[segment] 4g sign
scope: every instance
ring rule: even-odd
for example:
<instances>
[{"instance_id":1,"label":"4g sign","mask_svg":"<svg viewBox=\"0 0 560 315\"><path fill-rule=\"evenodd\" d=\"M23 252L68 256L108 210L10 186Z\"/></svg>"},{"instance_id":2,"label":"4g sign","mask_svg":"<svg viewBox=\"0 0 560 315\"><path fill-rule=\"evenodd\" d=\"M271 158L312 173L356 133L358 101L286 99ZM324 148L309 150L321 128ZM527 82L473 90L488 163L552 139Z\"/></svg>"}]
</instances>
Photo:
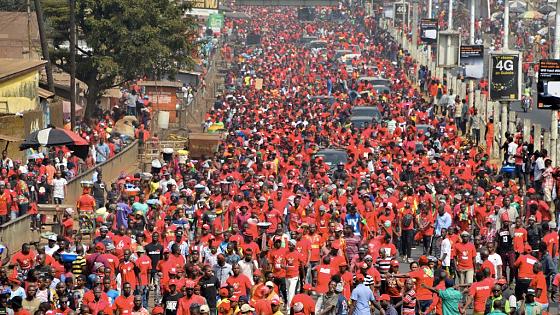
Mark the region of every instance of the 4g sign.
<instances>
[{"instance_id":1,"label":"4g sign","mask_svg":"<svg viewBox=\"0 0 560 315\"><path fill-rule=\"evenodd\" d=\"M506 53L504 54L498 53L490 55L490 72L489 76L490 80L489 89L489 93L491 101L515 101L520 99L521 95L521 91L522 73L520 59L521 61L521 55L518 51L513 53Z\"/></svg>"},{"instance_id":2,"label":"4g sign","mask_svg":"<svg viewBox=\"0 0 560 315\"><path fill-rule=\"evenodd\" d=\"M408 25L408 21L409 11L408 3L400 2L396 2L398 3L394 3L394 23L396 26L401 25Z\"/></svg>"}]
</instances>

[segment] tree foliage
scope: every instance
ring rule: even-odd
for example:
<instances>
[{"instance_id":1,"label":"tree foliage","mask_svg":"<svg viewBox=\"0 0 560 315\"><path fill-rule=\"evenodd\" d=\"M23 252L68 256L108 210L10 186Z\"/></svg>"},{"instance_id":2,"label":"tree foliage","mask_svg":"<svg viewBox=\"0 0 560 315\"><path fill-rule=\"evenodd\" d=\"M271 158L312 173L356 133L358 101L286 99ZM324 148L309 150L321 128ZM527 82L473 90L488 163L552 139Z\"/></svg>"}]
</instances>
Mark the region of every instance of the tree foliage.
<instances>
[{"instance_id":1,"label":"tree foliage","mask_svg":"<svg viewBox=\"0 0 560 315\"><path fill-rule=\"evenodd\" d=\"M106 90L121 83L144 76L157 79L167 75L172 75L180 68L189 68L192 64L191 55L195 48L193 44L196 31L196 22L189 17L182 17L185 8L167 0L76 0L76 19L78 39L76 62L77 68L76 77L88 85L86 115L92 114L96 99ZM53 44L51 58L54 64L65 71L69 71L69 8L67 0L44 0L44 9Z\"/></svg>"}]
</instances>

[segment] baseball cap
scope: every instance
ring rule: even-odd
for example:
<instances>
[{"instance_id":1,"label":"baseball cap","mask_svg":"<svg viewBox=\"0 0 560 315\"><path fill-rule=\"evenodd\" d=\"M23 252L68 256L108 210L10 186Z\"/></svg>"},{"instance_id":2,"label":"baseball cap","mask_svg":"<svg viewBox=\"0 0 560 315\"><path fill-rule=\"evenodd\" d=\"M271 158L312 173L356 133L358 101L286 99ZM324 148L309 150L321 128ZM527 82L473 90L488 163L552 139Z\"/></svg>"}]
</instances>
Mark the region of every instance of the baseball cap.
<instances>
[{"instance_id":1,"label":"baseball cap","mask_svg":"<svg viewBox=\"0 0 560 315\"><path fill-rule=\"evenodd\" d=\"M556 223L554 222L549 222L548 225L550 229L556 229Z\"/></svg>"},{"instance_id":2,"label":"baseball cap","mask_svg":"<svg viewBox=\"0 0 560 315\"><path fill-rule=\"evenodd\" d=\"M280 304L280 300L278 298L274 298L271 300L271 304L274 305L278 305Z\"/></svg>"},{"instance_id":3,"label":"baseball cap","mask_svg":"<svg viewBox=\"0 0 560 315\"><path fill-rule=\"evenodd\" d=\"M163 307L159 306L155 306L157 307L154 307L151 313L152 315L163 314L164 312Z\"/></svg>"},{"instance_id":4,"label":"baseball cap","mask_svg":"<svg viewBox=\"0 0 560 315\"><path fill-rule=\"evenodd\" d=\"M229 290L226 288L221 288L219 291L219 295L221 296L225 296L229 295Z\"/></svg>"},{"instance_id":5,"label":"baseball cap","mask_svg":"<svg viewBox=\"0 0 560 315\"><path fill-rule=\"evenodd\" d=\"M399 266L400 264L398 260L391 260L390 265L393 266Z\"/></svg>"},{"instance_id":6,"label":"baseball cap","mask_svg":"<svg viewBox=\"0 0 560 315\"><path fill-rule=\"evenodd\" d=\"M377 299L380 301L390 301L390 296L387 294L383 294Z\"/></svg>"},{"instance_id":7,"label":"baseball cap","mask_svg":"<svg viewBox=\"0 0 560 315\"><path fill-rule=\"evenodd\" d=\"M306 290L312 290L312 288L313 288L311 284L307 283L303 285L303 289Z\"/></svg>"},{"instance_id":8,"label":"baseball cap","mask_svg":"<svg viewBox=\"0 0 560 315\"><path fill-rule=\"evenodd\" d=\"M210 311L209 306L206 304L202 305L200 308L200 312L209 313Z\"/></svg>"},{"instance_id":9,"label":"baseball cap","mask_svg":"<svg viewBox=\"0 0 560 315\"><path fill-rule=\"evenodd\" d=\"M274 287L274 283L271 281L267 281L265 284L265 286L270 287Z\"/></svg>"},{"instance_id":10,"label":"baseball cap","mask_svg":"<svg viewBox=\"0 0 560 315\"><path fill-rule=\"evenodd\" d=\"M190 289L194 289L195 285L195 282L191 280L190 281L186 281L185 286L186 288Z\"/></svg>"},{"instance_id":11,"label":"baseball cap","mask_svg":"<svg viewBox=\"0 0 560 315\"><path fill-rule=\"evenodd\" d=\"M136 252L139 253L145 253L145 251L144 247L140 246L139 245L136 249Z\"/></svg>"},{"instance_id":12,"label":"baseball cap","mask_svg":"<svg viewBox=\"0 0 560 315\"><path fill-rule=\"evenodd\" d=\"M536 293L535 289L531 287L527 289L527 295L535 295Z\"/></svg>"},{"instance_id":13,"label":"baseball cap","mask_svg":"<svg viewBox=\"0 0 560 315\"><path fill-rule=\"evenodd\" d=\"M256 310L248 304L243 304L240 309L240 310L241 313L252 312Z\"/></svg>"},{"instance_id":14,"label":"baseball cap","mask_svg":"<svg viewBox=\"0 0 560 315\"><path fill-rule=\"evenodd\" d=\"M504 285L508 283L507 280L508 279L503 278L501 278L497 280L497 284L502 285Z\"/></svg>"},{"instance_id":15,"label":"baseball cap","mask_svg":"<svg viewBox=\"0 0 560 315\"><path fill-rule=\"evenodd\" d=\"M169 285L176 285L178 284L178 280L176 279L170 279L169 281Z\"/></svg>"}]
</instances>

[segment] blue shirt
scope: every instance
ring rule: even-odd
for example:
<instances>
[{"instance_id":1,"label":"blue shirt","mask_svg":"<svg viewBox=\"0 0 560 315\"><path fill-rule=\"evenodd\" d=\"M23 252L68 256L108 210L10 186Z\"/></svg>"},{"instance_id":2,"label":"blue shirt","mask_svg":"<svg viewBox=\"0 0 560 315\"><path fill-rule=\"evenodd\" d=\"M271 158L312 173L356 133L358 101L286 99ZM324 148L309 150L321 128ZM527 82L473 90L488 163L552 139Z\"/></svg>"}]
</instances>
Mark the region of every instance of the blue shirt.
<instances>
[{"instance_id":1,"label":"blue shirt","mask_svg":"<svg viewBox=\"0 0 560 315\"><path fill-rule=\"evenodd\" d=\"M345 218L345 221L347 225L351 226L355 235L361 235L360 227L361 217L358 213L353 214L349 213L348 213Z\"/></svg>"},{"instance_id":2,"label":"blue shirt","mask_svg":"<svg viewBox=\"0 0 560 315\"><path fill-rule=\"evenodd\" d=\"M375 298L370 288L366 286L361 282L351 293L351 299L355 305L353 315L371 315L371 311L370 307L369 302L374 302Z\"/></svg>"},{"instance_id":3,"label":"blue shirt","mask_svg":"<svg viewBox=\"0 0 560 315\"><path fill-rule=\"evenodd\" d=\"M441 233L441 229L443 228L447 229L451 226L452 222L452 219L450 214L446 212L441 216L440 217L439 213L436 219L435 230L435 234L439 236Z\"/></svg>"}]
</instances>

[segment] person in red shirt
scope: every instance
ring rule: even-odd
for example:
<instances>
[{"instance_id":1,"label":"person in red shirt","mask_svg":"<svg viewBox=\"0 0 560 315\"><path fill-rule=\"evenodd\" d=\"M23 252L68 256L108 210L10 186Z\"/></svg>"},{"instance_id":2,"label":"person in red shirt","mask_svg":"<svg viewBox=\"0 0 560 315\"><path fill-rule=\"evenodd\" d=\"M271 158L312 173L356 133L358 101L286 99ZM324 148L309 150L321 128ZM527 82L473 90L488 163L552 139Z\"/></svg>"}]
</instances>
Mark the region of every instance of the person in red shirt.
<instances>
[{"instance_id":1,"label":"person in red shirt","mask_svg":"<svg viewBox=\"0 0 560 315\"><path fill-rule=\"evenodd\" d=\"M251 280L245 275L241 273L241 267L237 263L232 266L232 270L233 274L226 280L227 285L233 289L233 295L240 297L245 296L243 297L247 297L251 289Z\"/></svg>"},{"instance_id":2,"label":"person in red shirt","mask_svg":"<svg viewBox=\"0 0 560 315\"><path fill-rule=\"evenodd\" d=\"M513 238L513 243L514 251L518 253L519 253L523 252L525 245L527 242L527 231L523 226L521 217L517 217L515 221L515 226Z\"/></svg>"},{"instance_id":3,"label":"person in red shirt","mask_svg":"<svg viewBox=\"0 0 560 315\"><path fill-rule=\"evenodd\" d=\"M123 294L119 296L114 300L113 308L115 315L132 314L132 310L134 306L134 297L132 294L132 285L128 282L124 282L122 289Z\"/></svg>"},{"instance_id":4,"label":"person in red shirt","mask_svg":"<svg viewBox=\"0 0 560 315\"><path fill-rule=\"evenodd\" d=\"M432 271L429 266L429 259L425 256L421 256L418 261L420 267L416 270L408 273L408 277L409 277L415 280L416 288L416 297L418 300L421 312L425 312L428 307L432 304L432 292L425 287L432 287L434 282L434 276Z\"/></svg>"},{"instance_id":5,"label":"person in red shirt","mask_svg":"<svg viewBox=\"0 0 560 315\"><path fill-rule=\"evenodd\" d=\"M5 183L4 181L0 181L0 225L8 221L9 219L9 215L8 210L11 209L12 205L12 198L10 193L9 190L5 189L6 188Z\"/></svg>"},{"instance_id":6,"label":"person in red shirt","mask_svg":"<svg viewBox=\"0 0 560 315\"><path fill-rule=\"evenodd\" d=\"M328 284L331 279L332 274L333 276L338 271L333 269L331 265L331 260L330 256L325 256L323 259L323 263L316 266L313 272L315 274L314 279L316 279L316 283L315 292L322 294L328 292Z\"/></svg>"},{"instance_id":7,"label":"person in red shirt","mask_svg":"<svg viewBox=\"0 0 560 315\"><path fill-rule=\"evenodd\" d=\"M533 273L535 274L534 278L530 281L530 287L534 287L536 292L535 295L535 301L543 305L548 305L548 300L547 281L545 276L542 270L542 266L541 262L536 262L533 266Z\"/></svg>"},{"instance_id":8,"label":"person in red shirt","mask_svg":"<svg viewBox=\"0 0 560 315\"><path fill-rule=\"evenodd\" d=\"M142 295L142 299L143 307L148 308L148 303L147 298L149 290L148 286L151 282L151 278L152 262L149 256L145 255L145 249L141 246L137 246L136 251L138 257L135 263L136 269L138 270L139 278L138 289L141 295Z\"/></svg>"},{"instance_id":9,"label":"person in red shirt","mask_svg":"<svg viewBox=\"0 0 560 315\"><path fill-rule=\"evenodd\" d=\"M96 204L94 197L90 194L90 189L86 187L83 190L82 194L79 198L77 202L76 208L79 212L83 211L87 213L91 213L95 210Z\"/></svg>"},{"instance_id":10,"label":"person in red shirt","mask_svg":"<svg viewBox=\"0 0 560 315\"><path fill-rule=\"evenodd\" d=\"M22 245L21 251L16 253L12 257L10 265L17 267L19 271L27 271L31 269L35 264L37 255L33 250L32 252L30 246L27 242Z\"/></svg>"},{"instance_id":11,"label":"person in red shirt","mask_svg":"<svg viewBox=\"0 0 560 315\"><path fill-rule=\"evenodd\" d=\"M130 261L131 253L129 249L124 250L124 258L123 262L119 266L119 272L121 276L123 282L131 284L129 285L135 289L139 281L137 280L139 279L138 270L133 262Z\"/></svg>"},{"instance_id":12,"label":"person in red shirt","mask_svg":"<svg viewBox=\"0 0 560 315\"><path fill-rule=\"evenodd\" d=\"M294 308L293 307L296 303L300 303L303 304L303 309L302 313L305 315L310 315L315 312L315 306L316 304L311 295L313 287L309 284L304 284L303 287L304 292L299 294L294 295L294 296L290 305L290 308Z\"/></svg>"},{"instance_id":13,"label":"person in red shirt","mask_svg":"<svg viewBox=\"0 0 560 315\"><path fill-rule=\"evenodd\" d=\"M464 231L461 234L461 242L456 243L453 249L453 254L452 256L455 260L457 267L458 276L459 280L459 284L470 284L473 282L474 274L476 251L475 247L473 243L469 241L470 235L468 232Z\"/></svg>"},{"instance_id":14,"label":"person in red shirt","mask_svg":"<svg viewBox=\"0 0 560 315\"><path fill-rule=\"evenodd\" d=\"M532 247L529 244L525 245L524 254L520 255L514 263L514 267L516 267L518 271L517 274L515 290L515 294L518 299L521 299L529 286L534 276L533 269L533 265L539 260L531 255L532 251Z\"/></svg>"},{"instance_id":15,"label":"person in red shirt","mask_svg":"<svg viewBox=\"0 0 560 315\"><path fill-rule=\"evenodd\" d=\"M492 295L492 290L495 283L494 279L490 277L490 272L486 268L481 271L477 272L476 277L477 281L473 283L470 287L466 302L463 308L463 313L464 315L467 308L474 302L474 314L484 314L486 306L487 299Z\"/></svg>"},{"instance_id":16,"label":"person in red shirt","mask_svg":"<svg viewBox=\"0 0 560 315\"><path fill-rule=\"evenodd\" d=\"M100 286L97 286L93 288L93 290L94 300L86 304L88 307L92 315L96 315L100 312L103 312L105 314L111 314L113 313L109 301L102 299L101 296L102 290Z\"/></svg>"},{"instance_id":17,"label":"person in red shirt","mask_svg":"<svg viewBox=\"0 0 560 315\"><path fill-rule=\"evenodd\" d=\"M286 292L286 286L285 282L286 274L286 249L281 247L282 243L282 236L275 236L273 239L273 244L274 248L269 251L268 256L268 260L271 265L275 284L279 286L282 292Z\"/></svg>"},{"instance_id":18,"label":"person in red shirt","mask_svg":"<svg viewBox=\"0 0 560 315\"><path fill-rule=\"evenodd\" d=\"M179 299L179 301L176 315L177 314L184 315L190 315L190 306L195 303L201 305L206 304L206 300L201 295L194 294L195 282L191 280L188 280L185 285L186 289L185 294L186 295Z\"/></svg>"},{"instance_id":19,"label":"person in red shirt","mask_svg":"<svg viewBox=\"0 0 560 315\"><path fill-rule=\"evenodd\" d=\"M306 263L304 257L301 253L296 250L297 241L293 239L288 242L288 251L286 254L286 270L287 302L289 306L292 299L295 294L298 282L301 276L303 276L303 267Z\"/></svg>"}]
</instances>

